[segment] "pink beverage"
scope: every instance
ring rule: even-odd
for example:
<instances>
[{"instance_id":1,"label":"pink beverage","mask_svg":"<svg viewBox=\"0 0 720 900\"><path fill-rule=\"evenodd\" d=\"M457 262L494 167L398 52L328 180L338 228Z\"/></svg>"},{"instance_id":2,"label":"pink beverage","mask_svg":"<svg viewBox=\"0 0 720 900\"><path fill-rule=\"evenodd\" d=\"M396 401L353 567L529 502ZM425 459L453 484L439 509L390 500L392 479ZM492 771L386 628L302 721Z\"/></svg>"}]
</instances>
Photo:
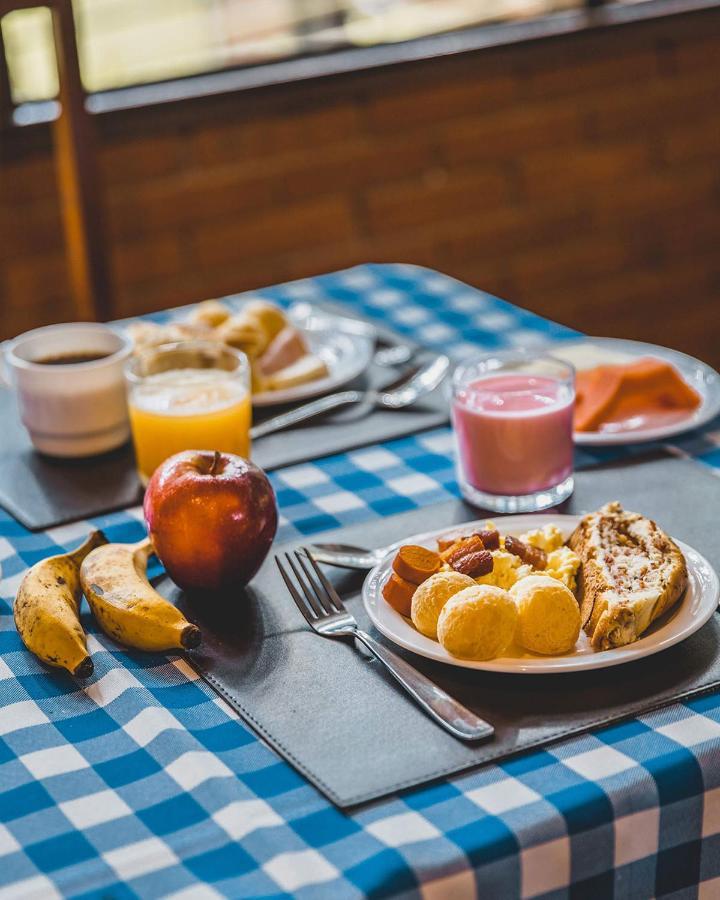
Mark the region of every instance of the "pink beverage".
<instances>
[{"instance_id":1,"label":"pink beverage","mask_svg":"<svg viewBox=\"0 0 720 900\"><path fill-rule=\"evenodd\" d=\"M486 369L481 362L456 373L452 412L458 459L458 474L462 494L472 503L501 512L531 511L559 503L572 492L573 451L572 431L574 398L572 370L563 363L541 358L503 361L500 353Z\"/></svg>"}]
</instances>

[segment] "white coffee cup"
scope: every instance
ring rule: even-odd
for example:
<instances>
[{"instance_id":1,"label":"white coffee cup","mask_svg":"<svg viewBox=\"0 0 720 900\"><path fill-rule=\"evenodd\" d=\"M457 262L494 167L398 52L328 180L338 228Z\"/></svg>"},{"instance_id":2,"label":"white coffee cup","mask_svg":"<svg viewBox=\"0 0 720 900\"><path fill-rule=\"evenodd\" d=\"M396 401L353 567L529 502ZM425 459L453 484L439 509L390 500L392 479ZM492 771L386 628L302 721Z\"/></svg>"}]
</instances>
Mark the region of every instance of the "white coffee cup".
<instances>
[{"instance_id":1,"label":"white coffee cup","mask_svg":"<svg viewBox=\"0 0 720 900\"><path fill-rule=\"evenodd\" d=\"M68 323L43 327L25 333L4 344L4 376L17 393L20 416L36 449L50 455L62 457L83 457L109 451L129 440L130 433L123 370L132 350L132 341L123 333L105 325L93 323ZM83 362L51 364L38 361L74 355L99 354L101 358Z\"/></svg>"}]
</instances>

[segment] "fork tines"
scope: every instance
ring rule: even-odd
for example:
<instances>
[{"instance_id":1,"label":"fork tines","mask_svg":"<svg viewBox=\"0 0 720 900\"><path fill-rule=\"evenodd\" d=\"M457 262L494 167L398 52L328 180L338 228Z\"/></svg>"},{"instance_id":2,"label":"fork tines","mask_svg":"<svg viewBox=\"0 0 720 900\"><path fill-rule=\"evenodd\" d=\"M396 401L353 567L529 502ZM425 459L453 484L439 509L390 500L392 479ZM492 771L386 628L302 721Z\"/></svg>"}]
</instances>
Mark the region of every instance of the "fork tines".
<instances>
[{"instance_id":1,"label":"fork tines","mask_svg":"<svg viewBox=\"0 0 720 900\"><path fill-rule=\"evenodd\" d=\"M280 573L296 605L309 624L313 625L317 621L345 612L344 605L333 587L307 549L303 547L300 551L295 551L291 554L285 553L286 566L284 566L279 556L274 556ZM299 588L294 583L286 567L291 569ZM312 573L306 561L307 560L312 568Z\"/></svg>"}]
</instances>

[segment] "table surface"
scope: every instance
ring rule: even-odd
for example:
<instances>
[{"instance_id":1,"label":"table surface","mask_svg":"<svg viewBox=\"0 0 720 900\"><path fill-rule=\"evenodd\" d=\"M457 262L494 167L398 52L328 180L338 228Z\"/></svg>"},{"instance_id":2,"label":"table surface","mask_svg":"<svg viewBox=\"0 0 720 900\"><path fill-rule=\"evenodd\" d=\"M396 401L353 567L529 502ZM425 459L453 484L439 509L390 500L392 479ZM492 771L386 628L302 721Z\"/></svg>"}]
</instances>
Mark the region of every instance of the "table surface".
<instances>
[{"instance_id":1,"label":"table surface","mask_svg":"<svg viewBox=\"0 0 720 900\"><path fill-rule=\"evenodd\" d=\"M144 535L140 508L32 534L0 510L0 557L4 575L0 591L0 898L48 897L151 898L420 896L426 898L503 897L715 897L720 896L720 695L707 696L366 807L351 815L338 811L246 727L180 658L124 652L85 620L97 673L84 688L63 674L49 673L22 646L12 620L12 599L26 567L47 555L73 547L95 525L115 541L133 541ZM327 299L341 302L427 344L462 355L479 347L537 346L575 333L433 271L407 265L370 265L255 292L279 302ZM449 428L441 429L280 470L271 475L281 510L279 541L423 507L457 496ZM720 420L673 443L675 452L695 458L720 473ZM576 462L579 468L637 450L579 450Z\"/></svg>"}]
</instances>

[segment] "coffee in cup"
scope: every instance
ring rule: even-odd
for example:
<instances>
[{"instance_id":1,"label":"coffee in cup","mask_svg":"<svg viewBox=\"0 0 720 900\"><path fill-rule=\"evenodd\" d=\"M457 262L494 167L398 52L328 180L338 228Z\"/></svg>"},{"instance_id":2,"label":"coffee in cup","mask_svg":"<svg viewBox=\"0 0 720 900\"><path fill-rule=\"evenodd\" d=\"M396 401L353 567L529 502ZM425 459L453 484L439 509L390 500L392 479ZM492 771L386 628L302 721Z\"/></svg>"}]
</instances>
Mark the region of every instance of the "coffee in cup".
<instances>
[{"instance_id":1,"label":"coffee in cup","mask_svg":"<svg viewBox=\"0 0 720 900\"><path fill-rule=\"evenodd\" d=\"M48 326L27 332L4 345L4 369L7 381L16 390L20 415L35 448L41 452L58 457L84 457L108 451L125 443L130 436L123 368L132 351L132 342L128 336L110 326L93 323L68 323Z\"/></svg>"}]
</instances>

